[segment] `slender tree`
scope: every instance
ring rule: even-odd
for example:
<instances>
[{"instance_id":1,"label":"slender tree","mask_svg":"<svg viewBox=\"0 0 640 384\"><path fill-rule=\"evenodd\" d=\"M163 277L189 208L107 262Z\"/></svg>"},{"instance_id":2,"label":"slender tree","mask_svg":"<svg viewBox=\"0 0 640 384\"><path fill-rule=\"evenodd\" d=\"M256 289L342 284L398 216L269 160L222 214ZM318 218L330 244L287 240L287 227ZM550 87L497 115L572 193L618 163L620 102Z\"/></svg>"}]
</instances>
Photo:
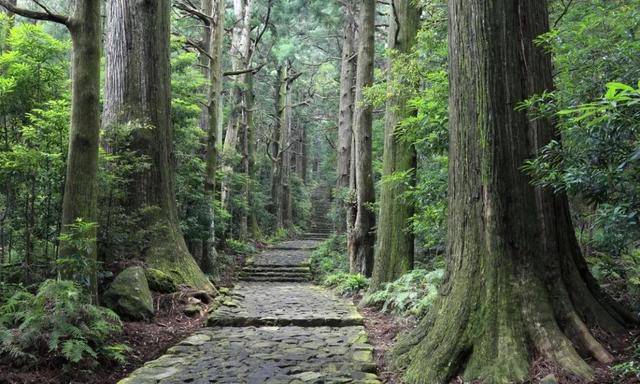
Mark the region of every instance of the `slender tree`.
<instances>
[{"instance_id":1,"label":"slender tree","mask_svg":"<svg viewBox=\"0 0 640 384\"><path fill-rule=\"evenodd\" d=\"M449 2L450 102L450 133L448 251L447 276L435 306L412 335L399 344L397 350L409 363L406 378L407 383L447 383L455 374L462 374L465 381L481 380L487 384L526 381L533 356L540 356L581 377L593 379L593 371L578 353L578 349L602 362L612 362L612 357L590 332L591 325L609 331L617 331L634 319L610 301L595 283L580 252L571 222L566 195L542 189L536 190L521 169L523 162L556 136L550 120L529 121L526 113L514 109L520 101L552 88L552 68L549 54L533 42L549 28L546 1L534 0L513 1L453 0Z\"/></svg>"},{"instance_id":2,"label":"slender tree","mask_svg":"<svg viewBox=\"0 0 640 384\"><path fill-rule=\"evenodd\" d=\"M344 15L342 45L340 87L340 100L338 122L338 149L337 172L337 190L340 192L350 187L351 160L353 133L354 101L355 96L354 92L356 67L357 58L355 49L356 31L355 10L353 4L348 2L343 5ZM344 231L345 223L337 226L337 231ZM342 209L349 208L343 204ZM351 222L349 226L354 225Z\"/></svg>"},{"instance_id":3,"label":"slender tree","mask_svg":"<svg viewBox=\"0 0 640 384\"><path fill-rule=\"evenodd\" d=\"M372 210L372 205L375 199L372 170L372 107L364 101L364 89L373 84L375 14L376 0L360 0L360 7L359 38L355 98L354 137L355 182L356 192L355 221L353 227L348 229L348 243L347 247L350 260L350 269L352 273L361 273L367 276L371 276L373 265L373 250L375 239L373 228L375 224L375 216Z\"/></svg>"},{"instance_id":4,"label":"slender tree","mask_svg":"<svg viewBox=\"0 0 640 384\"><path fill-rule=\"evenodd\" d=\"M70 32L73 46L72 99L71 125L62 213L62 234L64 235L77 220L82 220L88 223L95 223L97 219L97 194L96 187L100 126L100 109L99 105L100 91L101 16L100 9L101 1L95 0L77 1L71 17L56 14L38 3L43 12L17 8L14 1L0 0L0 4L10 12L33 19L52 21L66 26ZM97 298L97 254L96 233L95 228L90 231L88 241L90 245L87 256L91 266L88 278L93 296ZM64 258L88 251L76 248L68 242L62 241L60 247L60 257ZM71 272L63 272L64 277L71 278Z\"/></svg>"},{"instance_id":5,"label":"slender tree","mask_svg":"<svg viewBox=\"0 0 640 384\"><path fill-rule=\"evenodd\" d=\"M380 208L374 266L370 289L376 290L385 282L392 281L413 268L414 256L414 237L410 227L410 220L414 213L413 203L403 198L408 189L415 185L416 151L413 143L399 137L398 128L401 120L416 114L409 106L408 97L400 91L394 94L393 55L397 53L409 53L413 48L419 27L421 9L410 0L392 0L389 19L388 44L389 49L394 51L389 64L389 92L392 96L387 104L384 140L383 165L383 180L399 173L405 174L408 179L394 182L382 182L379 202Z\"/></svg>"},{"instance_id":6,"label":"slender tree","mask_svg":"<svg viewBox=\"0 0 640 384\"><path fill-rule=\"evenodd\" d=\"M175 167L173 160L173 139L170 114L170 0L148 1L134 1L112 0L107 3L106 70L104 121L107 130L119 124L132 124L136 126L130 148L148 159L149 165L143 170L135 172L127 196L128 209L144 215L142 224L152 235L142 256L149 265L169 273L180 283L207 289L213 288L188 251L179 225L174 191Z\"/></svg>"}]
</instances>

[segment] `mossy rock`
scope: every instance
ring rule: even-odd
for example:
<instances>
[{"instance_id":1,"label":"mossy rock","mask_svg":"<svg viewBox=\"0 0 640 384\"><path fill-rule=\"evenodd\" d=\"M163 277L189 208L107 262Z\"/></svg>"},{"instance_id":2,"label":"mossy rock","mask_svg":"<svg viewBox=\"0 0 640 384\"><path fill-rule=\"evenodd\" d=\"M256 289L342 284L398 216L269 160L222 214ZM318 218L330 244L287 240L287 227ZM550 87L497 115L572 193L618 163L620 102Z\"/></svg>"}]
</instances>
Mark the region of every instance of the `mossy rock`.
<instances>
[{"instance_id":1,"label":"mossy rock","mask_svg":"<svg viewBox=\"0 0 640 384\"><path fill-rule=\"evenodd\" d=\"M104 298L105 305L112 309L123 318L131 320L148 320L152 319L154 314L153 301L145 273L144 269L139 266L133 266L122 271L115 279L109 288L105 293Z\"/></svg>"},{"instance_id":2,"label":"mossy rock","mask_svg":"<svg viewBox=\"0 0 640 384\"><path fill-rule=\"evenodd\" d=\"M145 275L148 282L149 287L152 291L162 293L172 293L177 291L178 289L177 285L171 276L167 274L160 270L152 268L146 268L145 271Z\"/></svg>"}]
</instances>

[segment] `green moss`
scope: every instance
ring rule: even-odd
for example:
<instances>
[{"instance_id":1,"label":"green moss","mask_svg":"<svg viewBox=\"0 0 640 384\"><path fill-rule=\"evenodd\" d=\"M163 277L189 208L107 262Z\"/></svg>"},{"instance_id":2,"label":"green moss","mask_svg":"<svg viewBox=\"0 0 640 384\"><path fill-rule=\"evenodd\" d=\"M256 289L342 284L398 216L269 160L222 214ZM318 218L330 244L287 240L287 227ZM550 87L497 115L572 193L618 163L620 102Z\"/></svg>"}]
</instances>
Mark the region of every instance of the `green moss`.
<instances>
[{"instance_id":1,"label":"green moss","mask_svg":"<svg viewBox=\"0 0 640 384\"><path fill-rule=\"evenodd\" d=\"M172 277L160 270L153 268L146 268L145 271L145 275L147 279L149 287L152 291L162 293L172 293L177 291L177 286Z\"/></svg>"},{"instance_id":2,"label":"green moss","mask_svg":"<svg viewBox=\"0 0 640 384\"><path fill-rule=\"evenodd\" d=\"M118 275L104 295L104 301L107 306L111 308L122 317L134 320L150 320L154 314L153 302L152 297L143 268L138 266L134 266L126 269Z\"/></svg>"}]
</instances>

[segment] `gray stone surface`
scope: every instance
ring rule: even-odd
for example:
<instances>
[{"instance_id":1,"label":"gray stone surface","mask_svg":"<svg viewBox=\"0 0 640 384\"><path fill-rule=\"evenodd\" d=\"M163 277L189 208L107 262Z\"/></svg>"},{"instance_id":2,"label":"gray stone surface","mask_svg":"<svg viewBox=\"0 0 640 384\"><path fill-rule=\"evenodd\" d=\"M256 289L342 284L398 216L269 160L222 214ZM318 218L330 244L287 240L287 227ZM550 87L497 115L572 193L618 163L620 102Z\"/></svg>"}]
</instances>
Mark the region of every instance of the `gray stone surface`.
<instances>
[{"instance_id":1,"label":"gray stone surface","mask_svg":"<svg viewBox=\"0 0 640 384\"><path fill-rule=\"evenodd\" d=\"M270 266L308 266L312 252L313 251L304 249L298 250L271 249L263 252L252 257L247 265Z\"/></svg>"},{"instance_id":2,"label":"gray stone surface","mask_svg":"<svg viewBox=\"0 0 640 384\"><path fill-rule=\"evenodd\" d=\"M294 250L312 250L316 248L320 245L321 241L319 240L292 240L290 241L285 241L278 244L273 247L273 249Z\"/></svg>"},{"instance_id":3,"label":"gray stone surface","mask_svg":"<svg viewBox=\"0 0 640 384\"><path fill-rule=\"evenodd\" d=\"M243 282L236 287L232 294L232 300L233 306L221 305L209 318L208 326L288 325L311 326L338 326L361 325L363 320L354 305L347 300L321 287L307 283L257 283Z\"/></svg>"},{"instance_id":4,"label":"gray stone surface","mask_svg":"<svg viewBox=\"0 0 640 384\"><path fill-rule=\"evenodd\" d=\"M210 328L188 338L168 351L167 355L147 364L127 379L122 380L119 384L136 384L219 383L242 384L281 383L354 383L371 384L380 383L376 376L371 346L367 342L363 326L334 328L330 327L278 327Z\"/></svg>"},{"instance_id":5,"label":"gray stone surface","mask_svg":"<svg viewBox=\"0 0 640 384\"><path fill-rule=\"evenodd\" d=\"M372 348L368 343L362 317L352 303L323 288L309 283L261 282L241 282L221 302L221 306L209 317L208 327L169 349L166 355L145 365L118 384L143 384L212 383L247 384L275 383L292 384L317 383L347 383L376 384L381 383L376 376ZM310 249L319 242L306 240L286 242L278 249L271 249L255 256L242 273L246 278L295 278L306 279L309 272Z\"/></svg>"}]
</instances>

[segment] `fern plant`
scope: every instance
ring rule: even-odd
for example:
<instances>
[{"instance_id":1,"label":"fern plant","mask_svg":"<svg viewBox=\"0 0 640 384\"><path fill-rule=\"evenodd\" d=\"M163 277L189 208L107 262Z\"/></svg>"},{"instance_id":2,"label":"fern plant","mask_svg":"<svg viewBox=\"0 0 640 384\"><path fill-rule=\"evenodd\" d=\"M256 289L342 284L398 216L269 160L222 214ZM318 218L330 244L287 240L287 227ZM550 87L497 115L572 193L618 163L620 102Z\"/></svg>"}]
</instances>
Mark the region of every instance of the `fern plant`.
<instances>
[{"instance_id":1,"label":"fern plant","mask_svg":"<svg viewBox=\"0 0 640 384\"><path fill-rule=\"evenodd\" d=\"M430 271L422 269L417 269L405 274L395 281L390 283L385 284L384 288L375 292L366 295L363 299L362 304L366 306L375 306L380 308L384 312L392 313L400 315L408 314L419 317L424 316L434 302L437 295L437 289L444 275L444 269L438 269Z\"/></svg>"},{"instance_id":2,"label":"fern plant","mask_svg":"<svg viewBox=\"0 0 640 384\"><path fill-rule=\"evenodd\" d=\"M45 356L62 358L67 364L94 363L101 359L123 362L129 348L123 345L111 343L112 336L122 331L122 325L118 316L111 310L90 304L87 294L75 282L60 280L48 280L42 283L35 295L25 291L19 291L7 300L0 308L0 356L7 356L19 363L26 363Z\"/></svg>"}]
</instances>

